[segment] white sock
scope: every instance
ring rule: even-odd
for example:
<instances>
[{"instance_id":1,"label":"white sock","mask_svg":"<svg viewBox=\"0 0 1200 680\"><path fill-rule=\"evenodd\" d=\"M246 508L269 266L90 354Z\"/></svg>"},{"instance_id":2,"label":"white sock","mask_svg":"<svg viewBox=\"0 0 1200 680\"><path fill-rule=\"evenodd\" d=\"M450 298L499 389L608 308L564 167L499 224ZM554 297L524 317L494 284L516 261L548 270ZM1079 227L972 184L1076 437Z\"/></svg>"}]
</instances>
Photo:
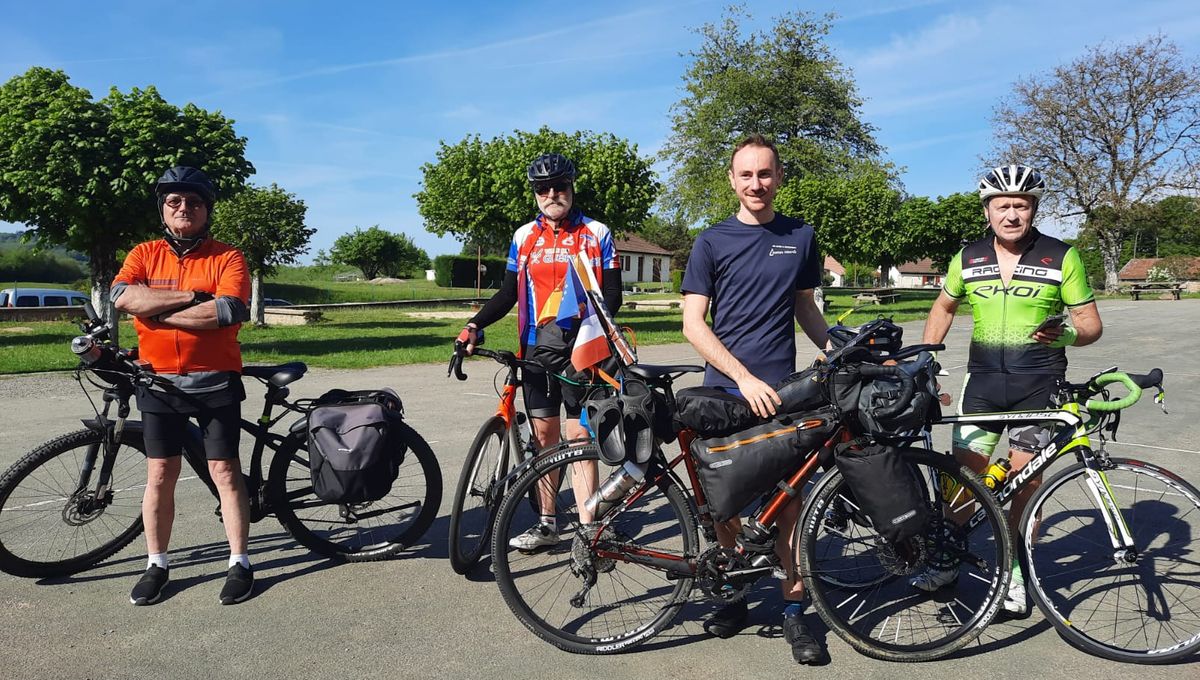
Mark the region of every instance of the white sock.
<instances>
[{"instance_id":1,"label":"white sock","mask_svg":"<svg viewBox=\"0 0 1200 680\"><path fill-rule=\"evenodd\" d=\"M162 553L148 554L148 560L147 569L151 566L157 566L163 569L169 569L168 562L168 553L164 552Z\"/></svg>"},{"instance_id":2,"label":"white sock","mask_svg":"<svg viewBox=\"0 0 1200 680\"><path fill-rule=\"evenodd\" d=\"M548 527L552 531L556 531L556 515L540 515L540 522Z\"/></svg>"},{"instance_id":3,"label":"white sock","mask_svg":"<svg viewBox=\"0 0 1200 680\"><path fill-rule=\"evenodd\" d=\"M248 557L248 555L243 553L230 556L228 564L229 567L239 564L245 568L250 569L250 563Z\"/></svg>"}]
</instances>

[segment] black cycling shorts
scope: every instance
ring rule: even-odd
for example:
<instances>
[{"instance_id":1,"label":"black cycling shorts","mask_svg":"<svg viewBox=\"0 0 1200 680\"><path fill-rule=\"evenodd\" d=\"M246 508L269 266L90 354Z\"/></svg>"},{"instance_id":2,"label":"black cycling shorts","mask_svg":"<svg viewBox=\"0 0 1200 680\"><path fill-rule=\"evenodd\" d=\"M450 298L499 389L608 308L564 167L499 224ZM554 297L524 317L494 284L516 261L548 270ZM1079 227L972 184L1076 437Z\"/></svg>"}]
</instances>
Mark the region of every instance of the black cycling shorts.
<instances>
[{"instance_id":1,"label":"black cycling shorts","mask_svg":"<svg viewBox=\"0 0 1200 680\"><path fill-rule=\"evenodd\" d=\"M542 418L559 417L561 407L569 419L579 419L585 399L585 389L580 386L567 384L545 373L530 371L525 371L523 377L523 394L526 411L531 417Z\"/></svg>"},{"instance_id":2,"label":"black cycling shorts","mask_svg":"<svg viewBox=\"0 0 1200 680\"><path fill-rule=\"evenodd\" d=\"M960 403L960 414L1028 410L1042 410L1050 407L1053 391L1061 376L1057 374L968 373ZM1053 429L1034 424L1030 425L1009 425L1009 442L1010 448L1031 453L1038 451L1048 443ZM979 423L959 428L965 430L973 427L998 435L1005 427L1005 423ZM960 436L966 438L969 432ZM961 438L956 432L956 440Z\"/></svg>"},{"instance_id":3,"label":"black cycling shorts","mask_svg":"<svg viewBox=\"0 0 1200 680\"><path fill-rule=\"evenodd\" d=\"M189 435L188 420L195 417L202 434L202 443L207 460L237 459L240 436L240 402L198 411L193 414L142 412L143 435L147 456L151 458L169 458L181 455L185 440Z\"/></svg>"}]
</instances>

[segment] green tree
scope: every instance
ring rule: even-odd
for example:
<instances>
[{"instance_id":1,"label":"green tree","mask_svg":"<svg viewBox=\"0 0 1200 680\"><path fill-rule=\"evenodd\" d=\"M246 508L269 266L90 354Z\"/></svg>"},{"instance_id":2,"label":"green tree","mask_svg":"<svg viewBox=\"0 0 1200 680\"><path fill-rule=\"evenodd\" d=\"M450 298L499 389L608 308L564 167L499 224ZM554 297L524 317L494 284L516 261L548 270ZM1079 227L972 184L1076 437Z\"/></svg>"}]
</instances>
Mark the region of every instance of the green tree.
<instances>
[{"instance_id":1,"label":"green tree","mask_svg":"<svg viewBox=\"0 0 1200 680\"><path fill-rule=\"evenodd\" d=\"M945 272L952 257L964 244L982 237L987 229L980 201L975 193L956 193L948 196L940 196L934 201L924 197L911 197L902 204L898 217L899 228L907 234L912 259L930 258L939 270Z\"/></svg>"},{"instance_id":2,"label":"green tree","mask_svg":"<svg viewBox=\"0 0 1200 680\"><path fill-rule=\"evenodd\" d=\"M1057 67L1051 74L1021 80L993 111L997 158L1009 163L1016 159L1043 170L1052 189L1045 208L1061 217L1082 216L1096 241L1103 259L1106 289L1115 290L1123 250L1133 227L1137 206L1165 192L1200 189L1200 177L1194 155L1200 136L1200 65L1183 57L1178 47L1159 34L1135 44L1108 49L1096 46L1074 62ZM1107 215L1096 220L1097 210L1108 209Z\"/></svg>"},{"instance_id":3,"label":"green tree","mask_svg":"<svg viewBox=\"0 0 1200 680\"><path fill-rule=\"evenodd\" d=\"M527 164L542 153L559 152L574 160L578 173L575 185L575 204L587 215L605 223L616 232L636 231L646 219L659 190L648 160L639 157L636 145L607 133L579 132L567 134L544 127L534 133L522 131L484 141L474 134L451 146L442 141L435 162L422 165L422 188L415 196L427 230L438 235L451 234L465 241L464 254L474 255L477 245L487 254L505 255L514 230L537 214L536 202L526 179Z\"/></svg>"},{"instance_id":4,"label":"green tree","mask_svg":"<svg viewBox=\"0 0 1200 680\"><path fill-rule=\"evenodd\" d=\"M658 215L650 215L643 224L639 234L648 241L656 245L672 252L672 261L671 268L676 271L682 271L686 269L688 259L695 240L695 234L678 221L668 219Z\"/></svg>"},{"instance_id":5,"label":"green tree","mask_svg":"<svg viewBox=\"0 0 1200 680\"><path fill-rule=\"evenodd\" d=\"M62 245L88 255L94 300L110 319L114 312L106 303L108 289L118 267L117 254L156 232L161 222L151 190L161 172L174 165L190 165L203 168L225 196L238 190L254 169L244 158L246 139L235 134L232 120L189 104L180 108L165 101L153 86L123 93L113 88L107 97L97 102L87 90L71 84L65 72L36 67L0 85L0 219L30 225L35 239L42 245Z\"/></svg>"},{"instance_id":6,"label":"green tree","mask_svg":"<svg viewBox=\"0 0 1200 680\"><path fill-rule=\"evenodd\" d=\"M423 270L430 267L430 260L425 251L417 247L407 235L388 232L375 225L368 229L357 228L352 232L337 238L329 254L333 261L359 268L367 280L383 276L411 275L414 271Z\"/></svg>"},{"instance_id":7,"label":"green tree","mask_svg":"<svg viewBox=\"0 0 1200 680\"><path fill-rule=\"evenodd\" d=\"M726 179L731 150L739 139L750 133L762 133L775 141L785 170L785 181L794 182L813 176L829 176L846 170L852 159L872 157L879 151L871 126L860 119L861 101L849 70L838 61L825 42L833 16L817 17L801 10L777 17L768 31L747 33L741 25L750 15L733 7L722 22L699 27L700 47L688 55L691 60L683 77L687 94L673 106L673 132L661 154L672 166L673 174L665 200L668 212L677 213L685 223L722 220L736 210L736 199Z\"/></svg>"},{"instance_id":8,"label":"green tree","mask_svg":"<svg viewBox=\"0 0 1200 680\"><path fill-rule=\"evenodd\" d=\"M801 216L815 227L820 248L841 262L874 263L886 274L894 263L911 260L914 247L912 241L899 227L898 216L903 196L887 167L867 162L856 163L850 175L827 177L809 176L797 183L786 185L777 196L776 208L785 214Z\"/></svg>"},{"instance_id":9,"label":"green tree","mask_svg":"<svg viewBox=\"0 0 1200 680\"><path fill-rule=\"evenodd\" d=\"M252 282L251 319L256 325L265 325L265 318L262 291L262 279L273 274L278 266L294 263L299 255L307 252L309 240L316 230L305 226L306 207L304 202L276 185L264 188L252 186L217 204L212 219L214 237L239 249L246 259Z\"/></svg>"}]
</instances>

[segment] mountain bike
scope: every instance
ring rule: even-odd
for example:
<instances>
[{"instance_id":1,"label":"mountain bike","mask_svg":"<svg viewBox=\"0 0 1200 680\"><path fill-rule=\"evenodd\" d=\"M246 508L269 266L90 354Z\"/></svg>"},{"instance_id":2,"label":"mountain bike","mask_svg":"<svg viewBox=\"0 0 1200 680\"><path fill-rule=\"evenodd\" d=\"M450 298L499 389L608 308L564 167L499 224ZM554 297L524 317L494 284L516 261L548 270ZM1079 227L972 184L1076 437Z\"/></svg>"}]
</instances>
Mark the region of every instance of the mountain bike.
<instances>
[{"instance_id":1,"label":"mountain bike","mask_svg":"<svg viewBox=\"0 0 1200 680\"><path fill-rule=\"evenodd\" d=\"M604 654L630 650L664 631L685 603L696 600L726 603L743 598L751 585L764 576L784 577L774 546L779 513L797 494L813 483L792 537L806 587L814 596L814 608L837 634L865 655L901 661L930 660L950 653L971 642L998 613L1011 576L1012 545L1002 511L975 474L946 455L912 447L899 450L907 472L916 473L930 520L921 533L895 545L883 540L855 505L853 496L835 467L821 474L835 444L849 442L854 434L839 421L821 445L805 451L744 524L736 549L719 546L691 447L698 433L679 429L680 452L669 459L658 445L643 471L633 469L630 462L607 468L610 474L587 504L595 510L597 525L560 522L561 544L532 553L509 549L509 540L532 521L522 497L548 474L561 474L576 462L601 460L597 443L567 443L538 457L500 505L492 538L495 578L506 603L527 629L558 648L575 653ZM915 591L906 579L929 565L949 559L964 564L963 588L952 597ZM958 501L983 519L969 537L957 534L942 520L945 502L938 482L950 479L974 494ZM641 379L660 393L673 414L676 408L672 383L687 372L703 371L703 367L633 365L624 368L624 377ZM827 371L835 371L850 348L866 346L876 334L897 328L884 319L870 324L827 358ZM898 409L913 395L914 381L896 366L862 365L863 374L894 377L904 385ZM565 491L556 496L558 511L573 519L582 500ZM933 346L916 346L890 357L901 361ZM815 425L801 414L791 417L798 431Z\"/></svg>"},{"instance_id":2,"label":"mountain bike","mask_svg":"<svg viewBox=\"0 0 1200 680\"><path fill-rule=\"evenodd\" d=\"M136 349L119 349L111 340L111 331L87 305L88 321L82 325L83 334L72 341L72 349L82 360L74 375L97 414L83 421L85 428L53 439L30 451L0 476L0 571L23 577L55 577L73 574L99 563L125 547L143 530L141 503L146 478L141 421L130 420L130 401L137 388L164 380L136 363ZM244 366L242 375L259 380L266 388L263 410L256 421L241 420L241 429L255 439L246 480L252 523L273 514L296 541L318 554L348 561L367 561L385 558L413 544L429 528L441 504L441 473L435 456L425 440L406 423L396 423L408 451L389 495L371 503L331 504L315 497L308 462L306 415L319 399L288 400L290 384L301 379L308 368L300 361L270 366ZM182 456L214 496L220 498L209 474L199 429L190 423ZM103 390L103 409L97 409L83 379ZM281 434L270 429L290 414L301 416ZM263 477L264 450L272 450L268 474ZM109 416L113 403L117 406L115 419ZM271 415L276 406L284 409L277 415Z\"/></svg>"},{"instance_id":3,"label":"mountain bike","mask_svg":"<svg viewBox=\"0 0 1200 680\"><path fill-rule=\"evenodd\" d=\"M449 517L449 554L451 565L456 573L466 574L477 564L486 548L500 501L517 478L527 470L538 451L528 415L515 406L524 371L547 372L540 364L521 359L509 351L497 351L476 347L473 355L490 358L508 369L502 388L496 390L500 400L496 412L479 429L468 451L457 485ZM447 371L461 381L468 379L461 366L466 352L461 343L457 343ZM528 493L531 509L536 513L539 507L536 488ZM581 384L551 372L553 378L567 384ZM601 387L586 383L589 388Z\"/></svg>"},{"instance_id":4,"label":"mountain bike","mask_svg":"<svg viewBox=\"0 0 1200 680\"><path fill-rule=\"evenodd\" d=\"M990 424L1054 423L1054 435L1023 468L1008 475L1005 483L993 492L1002 506L1054 461L1072 455L1077 461L1044 482L1032 497L1018 523L1023 571L1034 602L1063 638L1081 650L1110 660L1146 664L1170 663L1200 650L1200 494L1194 486L1162 467L1134 459L1108 455L1107 440L1116 436L1122 411L1140 400L1144 389L1157 388L1155 400L1166 413L1161 369L1142 376L1120 372L1114 366L1079 384L1059 382L1050 409L946 416L941 422L949 424ZM1121 385L1128 391L1124 398L1109 400L1109 385ZM966 525L969 532L980 518L976 513ZM1099 445L1093 448L1090 437L1094 435Z\"/></svg>"}]
</instances>

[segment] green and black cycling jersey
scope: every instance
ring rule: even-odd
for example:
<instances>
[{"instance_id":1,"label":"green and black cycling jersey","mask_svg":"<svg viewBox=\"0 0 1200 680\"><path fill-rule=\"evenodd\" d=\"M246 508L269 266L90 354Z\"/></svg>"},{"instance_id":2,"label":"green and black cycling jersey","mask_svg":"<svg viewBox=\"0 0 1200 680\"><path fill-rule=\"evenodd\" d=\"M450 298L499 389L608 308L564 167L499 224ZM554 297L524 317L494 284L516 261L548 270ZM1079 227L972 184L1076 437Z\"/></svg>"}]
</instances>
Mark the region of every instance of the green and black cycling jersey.
<instances>
[{"instance_id":1,"label":"green and black cycling jersey","mask_svg":"<svg viewBox=\"0 0 1200 680\"><path fill-rule=\"evenodd\" d=\"M1078 251L1062 241L1032 230L1030 242L1023 253L1006 288L1002 280L992 235L967 245L951 260L942 290L956 300L966 299L972 306L974 323L968 369L970 373L1065 374L1067 362L1064 348L1052 348L1036 342L1030 336L1042 321L1068 307L1080 306L1094 301Z\"/></svg>"}]
</instances>

